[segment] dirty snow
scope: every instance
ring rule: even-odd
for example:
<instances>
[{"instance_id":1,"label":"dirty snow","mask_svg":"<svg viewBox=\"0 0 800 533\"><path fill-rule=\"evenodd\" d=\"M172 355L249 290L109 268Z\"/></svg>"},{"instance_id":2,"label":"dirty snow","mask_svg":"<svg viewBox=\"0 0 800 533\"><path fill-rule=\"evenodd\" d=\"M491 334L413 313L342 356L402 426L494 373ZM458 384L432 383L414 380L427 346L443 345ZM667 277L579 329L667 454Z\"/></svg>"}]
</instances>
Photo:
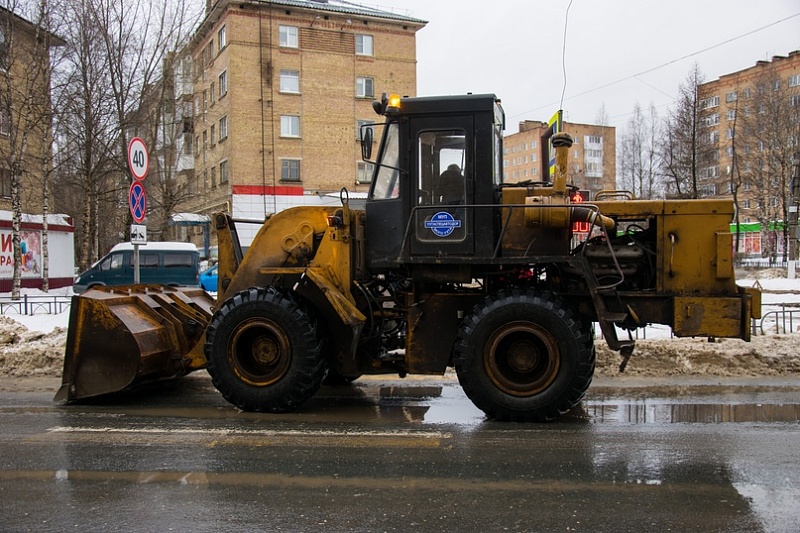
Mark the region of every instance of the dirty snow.
<instances>
[{"instance_id":1,"label":"dirty snow","mask_svg":"<svg viewBox=\"0 0 800 533\"><path fill-rule=\"evenodd\" d=\"M775 332L774 322L765 327L765 335L755 335L750 343L735 339L717 339L714 343L705 338L671 338L669 327L653 326L638 331L637 346L625 370L625 376L710 376L733 377L800 375L800 351L796 348L800 337L800 279L787 279L784 272L776 269L737 273L739 286L753 286L757 281L762 289L762 310L764 314L785 304L789 308L797 306L798 314L792 325L794 332ZM59 376L62 370L68 315L67 311L57 315L40 314L29 316L8 313L0 318L0 376ZM620 356L608 349L603 340L597 340L597 376L619 376ZM54 290L48 294L71 295L71 288ZM29 294L43 294L37 291L28 290Z\"/></svg>"}]
</instances>

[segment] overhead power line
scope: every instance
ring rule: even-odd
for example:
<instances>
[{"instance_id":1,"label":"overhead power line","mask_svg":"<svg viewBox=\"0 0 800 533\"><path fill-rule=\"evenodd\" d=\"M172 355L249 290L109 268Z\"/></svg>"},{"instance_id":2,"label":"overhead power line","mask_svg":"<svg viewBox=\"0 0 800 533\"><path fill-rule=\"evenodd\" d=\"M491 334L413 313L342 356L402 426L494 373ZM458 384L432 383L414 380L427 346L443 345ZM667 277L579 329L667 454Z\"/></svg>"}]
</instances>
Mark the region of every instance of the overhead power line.
<instances>
[{"instance_id":1,"label":"overhead power line","mask_svg":"<svg viewBox=\"0 0 800 533\"><path fill-rule=\"evenodd\" d=\"M789 20L796 17L800 16L800 12L742 34L694 52L666 62L659 65L605 84L565 98L562 96L561 102L557 101L546 104L514 115L508 118L513 118L543 109L550 108L555 105L561 103L563 106L563 101L580 97L635 78L642 75L647 74L692 57L706 52L748 36Z\"/></svg>"}]
</instances>

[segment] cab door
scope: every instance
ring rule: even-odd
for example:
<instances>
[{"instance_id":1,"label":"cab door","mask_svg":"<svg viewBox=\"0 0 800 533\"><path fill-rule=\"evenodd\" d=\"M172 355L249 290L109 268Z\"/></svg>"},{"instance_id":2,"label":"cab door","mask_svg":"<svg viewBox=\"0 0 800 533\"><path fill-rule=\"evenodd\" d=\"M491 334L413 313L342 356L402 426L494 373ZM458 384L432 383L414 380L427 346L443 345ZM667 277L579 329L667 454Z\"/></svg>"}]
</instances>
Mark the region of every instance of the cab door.
<instances>
[{"instance_id":1,"label":"cab door","mask_svg":"<svg viewBox=\"0 0 800 533\"><path fill-rule=\"evenodd\" d=\"M471 149L474 145L473 132L473 117L469 116L422 118L412 119L410 124L411 162L414 166L412 190L412 203L411 254L415 256L435 255L439 257L473 255L475 247L474 224L474 209L466 206L474 203L474 156Z\"/></svg>"}]
</instances>

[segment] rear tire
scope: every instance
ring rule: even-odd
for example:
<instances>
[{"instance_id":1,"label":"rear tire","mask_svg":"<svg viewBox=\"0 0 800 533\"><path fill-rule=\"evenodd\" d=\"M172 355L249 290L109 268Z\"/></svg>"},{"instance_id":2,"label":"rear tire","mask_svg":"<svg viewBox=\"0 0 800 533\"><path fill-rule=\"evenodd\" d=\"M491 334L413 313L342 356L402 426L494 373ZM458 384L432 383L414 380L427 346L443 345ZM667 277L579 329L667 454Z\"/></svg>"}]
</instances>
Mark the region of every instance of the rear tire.
<instances>
[{"instance_id":1,"label":"rear tire","mask_svg":"<svg viewBox=\"0 0 800 533\"><path fill-rule=\"evenodd\" d=\"M591 330L576 319L573 312L551 293L515 292L511 294L503 293L487 298L483 304L475 307L472 314L463 321L455 346L454 363L459 380L468 397L491 418L512 421L544 421L553 420L579 403L591 382L594 370L595 360Z\"/></svg>"},{"instance_id":2,"label":"rear tire","mask_svg":"<svg viewBox=\"0 0 800 533\"><path fill-rule=\"evenodd\" d=\"M321 344L315 323L290 296L272 289L250 289L240 292L225 301L213 317L207 332L205 351L208 371L215 386L228 401L243 410L261 412L288 412L305 402L319 389L326 370L325 360L321 354Z\"/></svg>"}]
</instances>

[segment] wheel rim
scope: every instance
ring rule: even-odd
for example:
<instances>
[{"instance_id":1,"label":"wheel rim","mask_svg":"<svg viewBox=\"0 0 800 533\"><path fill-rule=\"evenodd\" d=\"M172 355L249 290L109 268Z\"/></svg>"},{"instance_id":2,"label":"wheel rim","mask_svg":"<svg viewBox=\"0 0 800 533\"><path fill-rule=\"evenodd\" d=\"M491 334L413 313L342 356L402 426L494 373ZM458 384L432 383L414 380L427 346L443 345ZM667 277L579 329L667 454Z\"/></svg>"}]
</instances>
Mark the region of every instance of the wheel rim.
<instances>
[{"instance_id":1,"label":"wheel rim","mask_svg":"<svg viewBox=\"0 0 800 533\"><path fill-rule=\"evenodd\" d=\"M291 363L291 344L284 330L273 321L262 318L250 318L238 326L228 345L228 359L232 367L241 380L251 385L258 386L267 386L279 381L286 373Z\"/></svg>"},{"instance_id":2,"label":"wheel rim","mask_svg":"<svg viewBox=\"0 0 800 533\"><path fill-rule=\"evenodd\" d=\"M560 364L560 355L556 339L545 329L533 323L518 321L506 324L494 332L487 342L484 354L484 362L487 373L492 382L501 390L511 395L523 397L537 394L548 388L557 376Z\"/></svg>"}]
</instances>

